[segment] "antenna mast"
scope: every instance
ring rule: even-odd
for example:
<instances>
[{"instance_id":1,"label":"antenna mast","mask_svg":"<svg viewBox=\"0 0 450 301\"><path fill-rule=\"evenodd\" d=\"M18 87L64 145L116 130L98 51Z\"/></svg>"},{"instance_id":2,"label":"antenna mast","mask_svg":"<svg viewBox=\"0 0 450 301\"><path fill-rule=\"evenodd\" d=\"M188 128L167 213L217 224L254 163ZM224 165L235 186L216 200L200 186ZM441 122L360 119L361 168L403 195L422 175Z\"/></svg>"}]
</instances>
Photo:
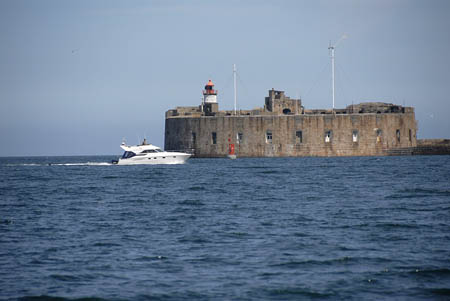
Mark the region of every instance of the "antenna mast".
<instances>
[{"instance_id":1,"label":"antenna mast","mask_svg":"<svg viewBox=\"0 0 450 301\"><path fill-rule=\"evenodd\" d=\"M330 44L328 48L330 51L331 62L332 72L332 108L334 111L335 107L335 81L334 58L334 54L335 46L332 46L330 40Z\"/></svg>"},{"instance_id":2,"label":"antenna mast","mask_svg":"<svg viewBox=\"0 0 450 301\"><path fill-rule=\"evenodd\" d=\"M348 36L344 34L334 45L331 45L331 40L328 48L330 51L331 62L332 68L332 106L334 112L335 106L335 56L334 54L335 48L341 40L348 38L346 37Z\"/></svg>"},{"instance_id":3,"label":"antenna mast","mask_svg":"<svg viewBox=\"0 0 450 301\"><path fill-rule=\"evenodd\" d=\"M237 98L236 81L236 66L237 65L233 64L233 70L234 86L234 115L236 115L237 107Z\"/></svg>"}]
</instances>

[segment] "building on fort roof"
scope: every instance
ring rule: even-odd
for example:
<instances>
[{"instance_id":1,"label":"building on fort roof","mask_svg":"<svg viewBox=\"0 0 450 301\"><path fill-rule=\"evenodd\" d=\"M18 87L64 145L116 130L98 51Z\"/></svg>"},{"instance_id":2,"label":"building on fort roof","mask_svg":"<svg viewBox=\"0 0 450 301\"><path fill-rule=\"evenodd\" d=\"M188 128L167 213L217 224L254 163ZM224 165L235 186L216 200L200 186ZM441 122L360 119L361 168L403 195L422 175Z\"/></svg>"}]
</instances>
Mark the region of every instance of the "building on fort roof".
<instances>
[{"instance_id":1,"label":"building on fort roof","mask_svg":"<svg viewBox=\"0 0 450 301\"><path fill-rule=\"evenodd\" d=\"M203 101L198 107L179 107L166 111L165 130L165 150L191 150L195 157L226 157L232 144L237 157L281 157L322 156L379 156L397 154L405 154L402 150L412 150L417 147L417 125L414 108L387 103L377 102L362 103L348 106L343 109L322 109L314 110L303 108L301 99L291 99L282 91L271 89L265 98L264 107L251 110L219 111L218 93L210 79L203 91Z\"/></svg>"}]
</instances>

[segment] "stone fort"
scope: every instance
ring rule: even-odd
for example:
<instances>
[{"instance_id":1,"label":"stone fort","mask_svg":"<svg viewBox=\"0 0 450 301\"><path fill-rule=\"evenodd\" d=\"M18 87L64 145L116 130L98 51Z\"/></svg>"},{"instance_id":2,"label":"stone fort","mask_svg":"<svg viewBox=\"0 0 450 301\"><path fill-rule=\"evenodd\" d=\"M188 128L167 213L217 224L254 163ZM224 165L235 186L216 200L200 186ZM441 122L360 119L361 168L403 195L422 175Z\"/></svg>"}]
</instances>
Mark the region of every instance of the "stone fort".
<instances>
[{"instance_id":1,"label":"stone fort","mask_svg":"<svg viewBox=\"0 0 450 301\"><path fill-rule=\"evenodd\" d=\"M217 99L217 90L214 90L214 85L210 80L203 91L203 101L199 106L189 107L177 107L166 112L165 129L165 149L191 151L195 157L226 157L232 144L237 157L287 157L316 156L377 156L401 154L414 154L412 150L417 150L417 123L415 117L414 108L387 103L377 102L362 103L348 106L343 109L330 109L308 110L303 107L301 99L292 99L283 92L272 89L265 98L264 107L251 110L242 110L220 111Z\"/></svg>"}]
</instances>

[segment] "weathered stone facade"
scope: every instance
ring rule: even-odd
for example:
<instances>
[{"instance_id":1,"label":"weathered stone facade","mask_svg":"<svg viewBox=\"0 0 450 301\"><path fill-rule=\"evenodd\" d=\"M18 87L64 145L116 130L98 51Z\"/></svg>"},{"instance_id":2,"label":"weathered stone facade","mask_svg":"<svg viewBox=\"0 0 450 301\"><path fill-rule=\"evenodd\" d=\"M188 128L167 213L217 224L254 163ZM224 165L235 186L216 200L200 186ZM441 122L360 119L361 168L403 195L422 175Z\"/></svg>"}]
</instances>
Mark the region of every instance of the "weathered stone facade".
<instances>
[{"instance_id":1,"label":"weathered stone facade","mask_svg":"<svg viewBox=\"0 0 450 301\"><path fill-rule=\"evenodd\" d=\"M205 112L202 106L177 108L166 113L165 136L165 150L192 150L195 157L222 157L227 156L230 144L234 144L236 155L240 157L276 157L299 156L362 156L389 155L388 150L417 146L417 125L413 108L383 103L364 103L337 110L305 110L301 104L301 100L287 98L282 91L276 91L272 89L266 98L264 108L246 111L238 111L236 115L231 111Z\"/></svg>"}]
</instances>

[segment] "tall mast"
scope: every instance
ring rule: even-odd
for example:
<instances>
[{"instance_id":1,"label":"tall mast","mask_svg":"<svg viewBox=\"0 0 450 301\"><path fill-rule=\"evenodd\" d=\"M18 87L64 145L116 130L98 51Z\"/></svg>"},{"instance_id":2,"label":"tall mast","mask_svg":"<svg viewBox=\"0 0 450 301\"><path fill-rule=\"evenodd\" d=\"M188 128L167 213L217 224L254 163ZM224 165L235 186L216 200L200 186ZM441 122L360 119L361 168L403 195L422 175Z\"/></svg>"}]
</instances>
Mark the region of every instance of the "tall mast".
<instances>
[{"instance_id":1,"label":"tall mast","mask_svg":"<svg viewBox=\"0 0 450 301\"><path fill-rule=\"evenodd\" d=\"M330 50L331 63L332 71L332 105L333 111L335 108L335 75L334 54L335 46L331 46L331 41L328 49Z\"/></svg>"},{"instance_id":2,"label":"tall mast","mask_svg":"<svg viewBox=\"0 0 450 301\"><path fill-rule=\"evenodd\" d=\"M332 68L332 106L334 112L335 106L335 52L335 48L341 40L348 38L346 37L348 36L344 34L334 45L331 44L331 40L328 48L330 51L331 62Z\"/></svg>"},{"instance_id":3,"label":"tall mast","mask_svg":"<svg viewBox=\"0 0 450 301\"><path fill-rule=\"evenodd\" d=\"M233 64L233 70L234 86L234 115L236 115L237 107L237 95L236 78L236 66L237 65Z\"/></svg>"}]
</instances>

